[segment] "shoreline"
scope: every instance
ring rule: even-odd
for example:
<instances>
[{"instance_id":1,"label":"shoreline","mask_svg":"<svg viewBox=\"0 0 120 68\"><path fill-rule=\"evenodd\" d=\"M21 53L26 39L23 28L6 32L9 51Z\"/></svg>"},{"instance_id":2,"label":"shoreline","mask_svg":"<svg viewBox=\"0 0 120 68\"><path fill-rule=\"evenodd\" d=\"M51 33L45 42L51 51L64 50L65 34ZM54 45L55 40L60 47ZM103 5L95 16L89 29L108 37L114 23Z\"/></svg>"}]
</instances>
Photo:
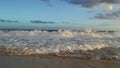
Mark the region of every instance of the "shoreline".
<instances>
[{"instance_id":1,"label":"shoreline","mask_svg":"<svg viewBox=\"0 0 120 68\"><path fill-rule=\"evenodd\" d=\"M40 56L16 56L0 55L0 68L119 68L120 64L120 61L118 60L96 60L80 59L76 58L64 57L48 56L44 55Z\"/></svg>"},{"instance_id":2,"label":"shoreline","mask_svg":"<svg viewBox=\"0 0 120 68\"><path fill-rule=\"evenodd\" d=\"M81 57L77 56L79 57L75 56L61 56L53 54L28 54L24 55L23 53L23 55L19 54L13 54L15 55L7 53L1 53L0 51L0 56L10 56L23 57L31 57L44 58L51 58L64 59L72 59L85 60L103 60L107 61L114 60L120 61L120 59L115 58L117 57L107 58L97 58L85 57Z\"/></svg>"}]
</instances>

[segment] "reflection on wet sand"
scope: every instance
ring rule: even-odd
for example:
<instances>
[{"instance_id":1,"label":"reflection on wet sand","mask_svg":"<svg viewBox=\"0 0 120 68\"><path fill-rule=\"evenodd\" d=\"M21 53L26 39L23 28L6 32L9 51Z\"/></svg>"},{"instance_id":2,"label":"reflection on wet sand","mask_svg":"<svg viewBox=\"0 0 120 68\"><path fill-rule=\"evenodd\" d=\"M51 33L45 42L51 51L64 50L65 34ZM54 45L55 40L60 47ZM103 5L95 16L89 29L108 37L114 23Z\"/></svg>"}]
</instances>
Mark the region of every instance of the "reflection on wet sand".
<instances>
[{"instance_id":1,"label":"reflection on wet sand","mask_svg":"<svg viewBox=\"0 0 120 68\"><path fill-rule=\"evenodd\" d=\"M5 56L1 55L0 58L0 68L119 68L120 66L120 61L116 60L86 60L88 59L84 60L86 59L81 60L83 59L68 58L51 57L41 57L25 56Z\"/></svg>"}]
</instances>

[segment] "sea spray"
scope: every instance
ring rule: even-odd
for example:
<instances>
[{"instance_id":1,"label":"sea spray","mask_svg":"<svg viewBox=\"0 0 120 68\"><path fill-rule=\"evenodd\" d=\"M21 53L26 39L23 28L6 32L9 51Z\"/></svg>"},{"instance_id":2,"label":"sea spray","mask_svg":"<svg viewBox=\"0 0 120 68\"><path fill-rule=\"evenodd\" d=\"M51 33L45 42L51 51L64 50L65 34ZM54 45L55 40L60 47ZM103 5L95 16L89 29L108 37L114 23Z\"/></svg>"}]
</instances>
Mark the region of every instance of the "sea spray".
<instances>
[{"instance_id":1,"label":"sea spray","mask_svg":"<svg viewBox=\"0 0 120 68\"><path fill-rule=\"evenodd\" d=\"M120 57L120 36L119 32L103 31L94 31L90 30L86 31L77 31L67 30L49 31L51 32L47 31L36 30L28 31L21 30L7 31L1 30L0 33L0 54L18 55L25 55L46 54L50 54L60 56L78 57L85 58L97 59L106 58L115 58L119 59Z\"/></svg>"}]
</instances>

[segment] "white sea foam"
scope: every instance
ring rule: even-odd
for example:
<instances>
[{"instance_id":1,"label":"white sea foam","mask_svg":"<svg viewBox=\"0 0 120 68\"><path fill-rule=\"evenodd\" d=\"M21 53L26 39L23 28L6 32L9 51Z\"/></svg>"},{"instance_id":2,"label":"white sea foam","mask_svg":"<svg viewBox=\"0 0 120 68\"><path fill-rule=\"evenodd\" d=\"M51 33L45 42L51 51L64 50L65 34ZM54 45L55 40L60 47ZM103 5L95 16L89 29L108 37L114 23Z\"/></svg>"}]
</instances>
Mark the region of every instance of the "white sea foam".
<instances>
[{"instance_id":1,"label":"white sea foam","mask_svg":"<svg viewBox=\"0 0 120 68\"><path fill-rule=\"evenodd\" d=\"M0 31L0 47L5 47L9 50L10 49L12 49L20 53L21 54L25 53L23 54L27 55L32 54L41 54L56 53L60 53L62 51L74 52L76 50L89 51L89 50L91 51L96 49L101 50L99 49L110 47L115 48L119 48L120 46L120 36L119 32L101 32L89 31L91 30L87 31L74 31L66 30L62 30L51 32L38 30L30 31L21 31L15 30L17 31ZM118 54L117 52L116 54Z\"/></svg>"}]
</instances>

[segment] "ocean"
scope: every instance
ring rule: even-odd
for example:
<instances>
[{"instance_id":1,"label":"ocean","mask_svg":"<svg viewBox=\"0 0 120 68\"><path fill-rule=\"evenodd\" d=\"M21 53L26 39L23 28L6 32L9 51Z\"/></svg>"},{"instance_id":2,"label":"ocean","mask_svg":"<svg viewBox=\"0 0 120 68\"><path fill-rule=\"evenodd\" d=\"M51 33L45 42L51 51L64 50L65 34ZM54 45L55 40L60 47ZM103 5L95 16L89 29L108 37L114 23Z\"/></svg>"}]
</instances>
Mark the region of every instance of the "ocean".
<instances>
[{"instance_id":1,"label":"ocean","mask_svg":"<svg viewBox=\"0 0 120 68\"><path fill-rule=\"evenodd\" d=\"M120 32L118 31L94 31L89 29L89 30L82 31L74 30L0 30L0 54L3 55L21 56L26 56L43 55L49 55L61 57L69 57L85 59L95 60L108 59L112 59L119 60L120 58Z\"/></svg>"}]
</instances>

